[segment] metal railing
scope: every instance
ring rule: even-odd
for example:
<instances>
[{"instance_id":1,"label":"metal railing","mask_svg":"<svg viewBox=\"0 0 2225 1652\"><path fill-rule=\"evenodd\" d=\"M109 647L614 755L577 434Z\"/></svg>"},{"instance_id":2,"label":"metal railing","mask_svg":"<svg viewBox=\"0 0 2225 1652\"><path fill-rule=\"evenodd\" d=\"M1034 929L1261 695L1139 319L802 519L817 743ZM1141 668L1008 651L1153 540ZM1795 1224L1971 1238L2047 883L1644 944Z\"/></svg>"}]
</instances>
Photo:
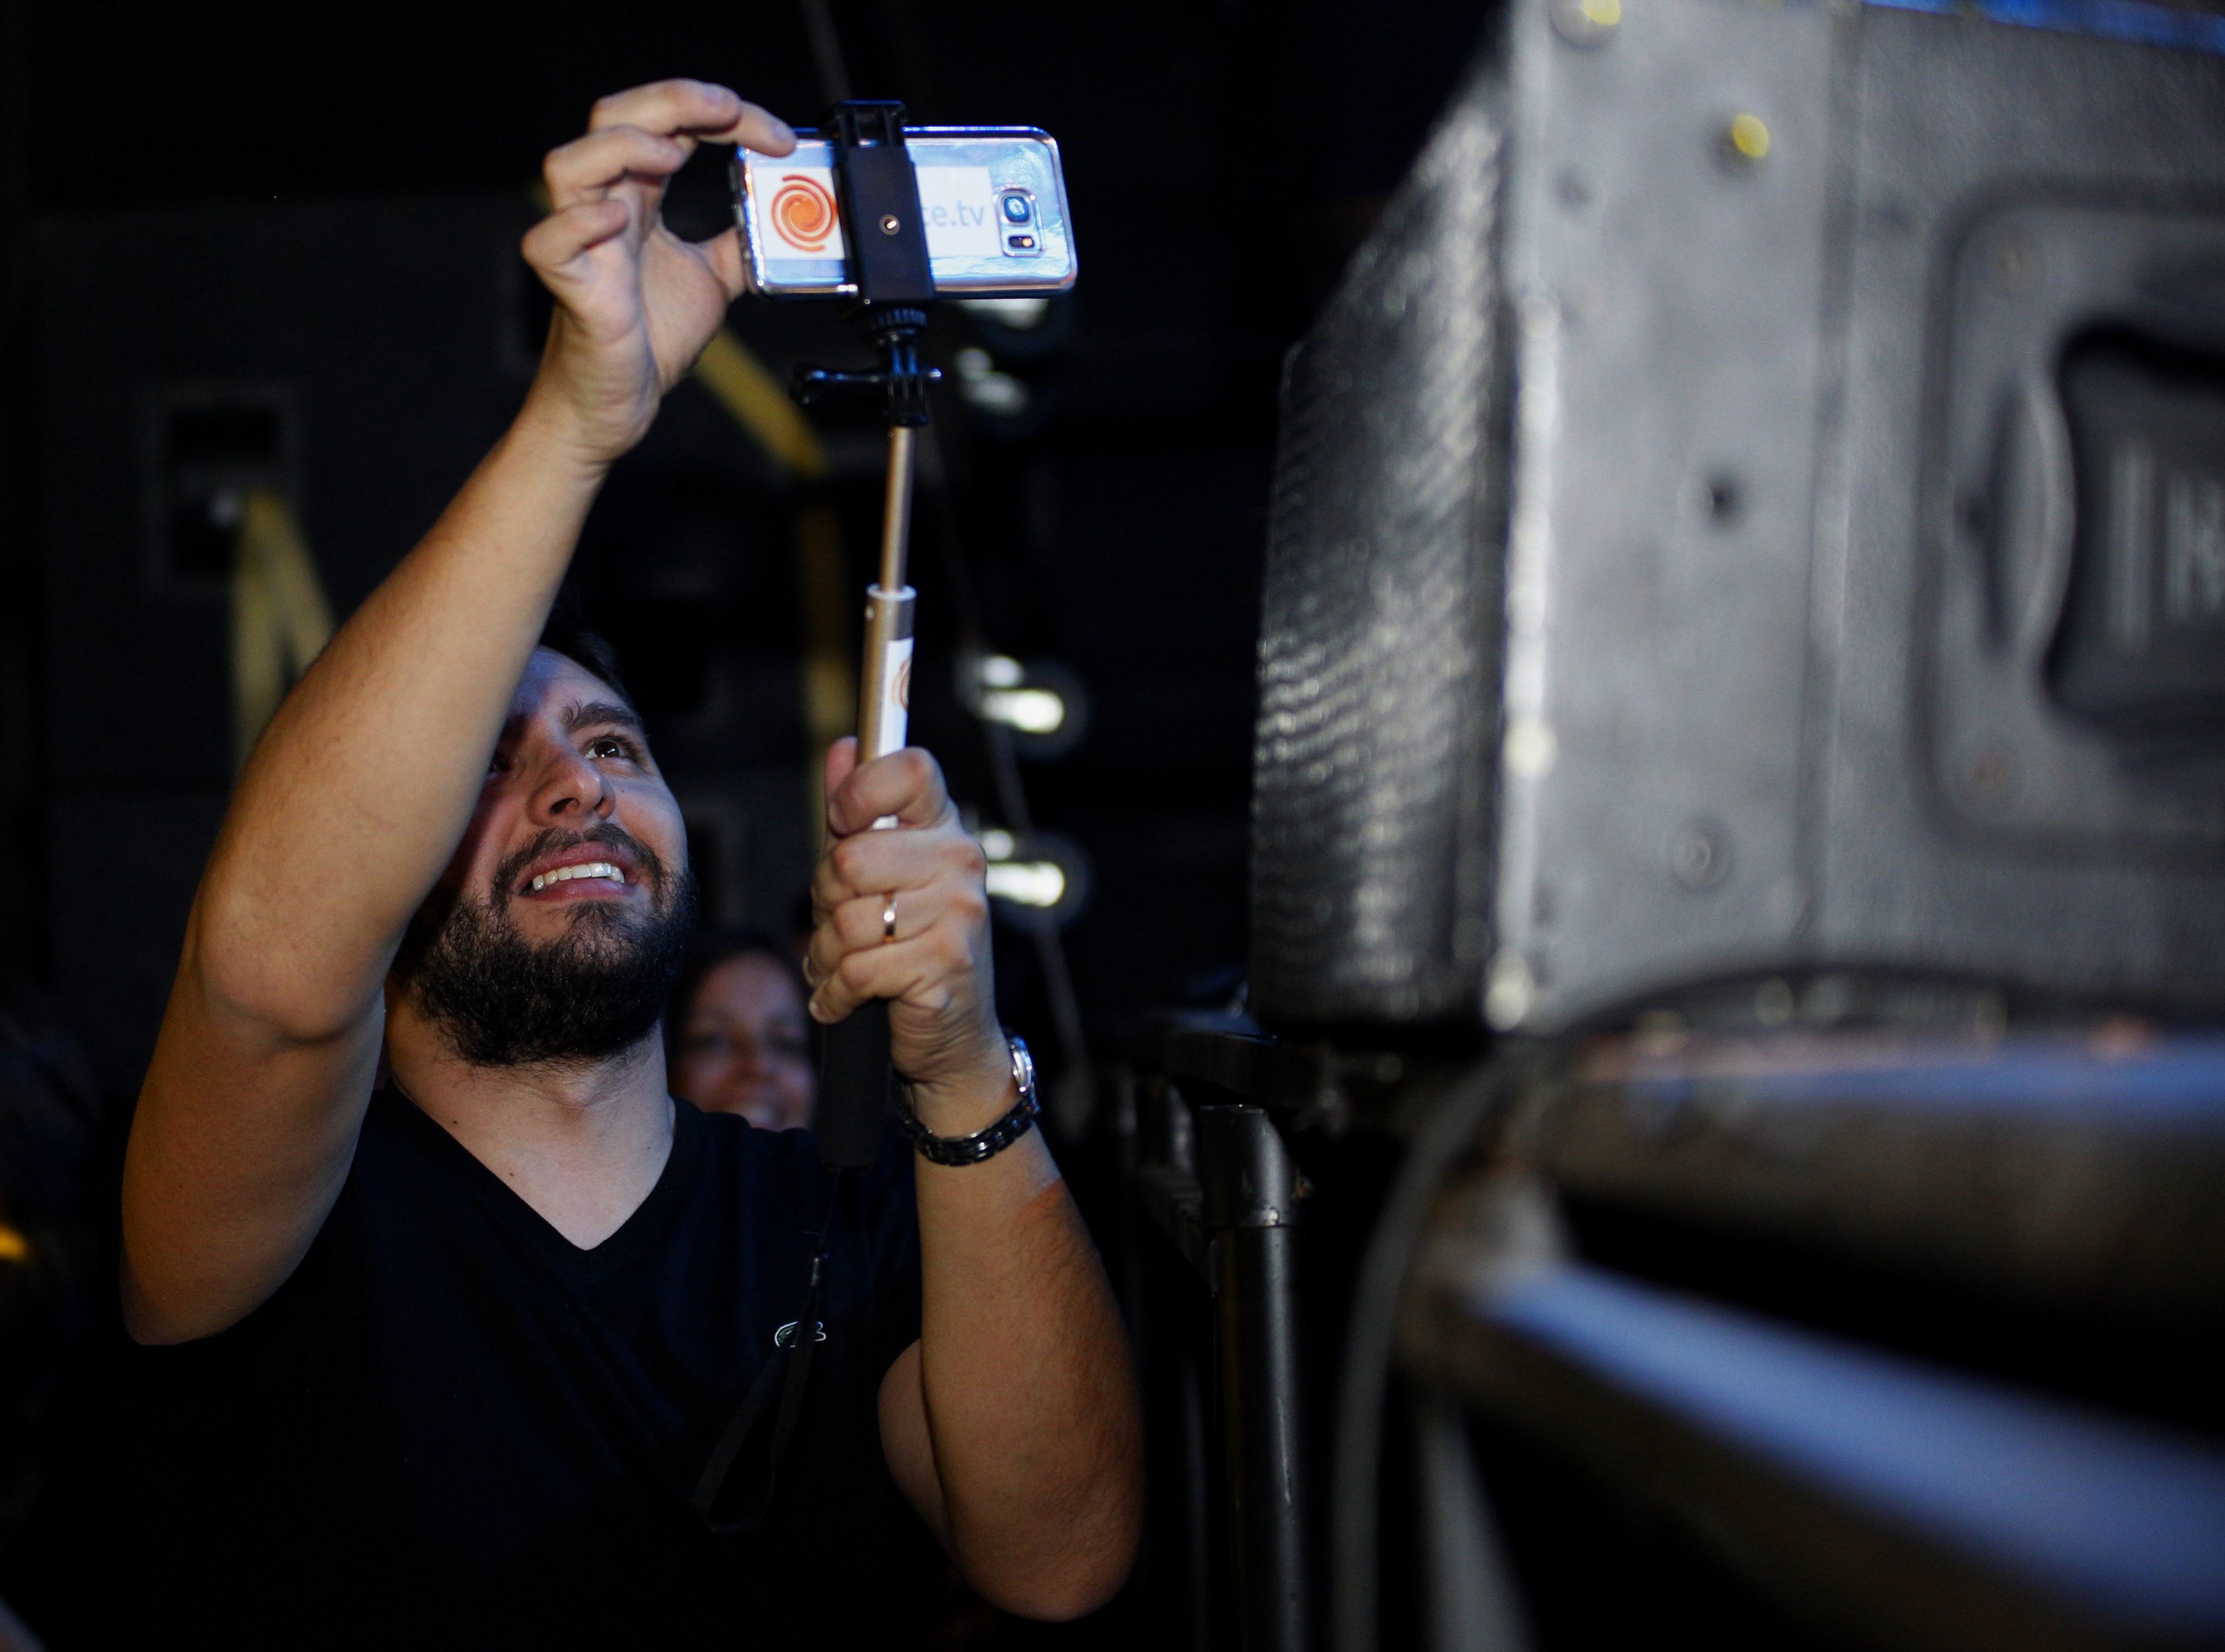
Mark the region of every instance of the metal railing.
<instances>
[{"instance_id":1,"label":"metal railing","mask_svg":"<svg viewBox=\"0 0 2225 1652\"><path fill-rule=\"evenodd\" d=\"M1150 1416L1155 1427L1156 1542L1145 1565L1154 1624L1195 1648L1233 1643L1251 1652L1301 1652L1312 1644L1316 1589L1308 1560L1310 1465L1303 1437L1307 1381L1301 1346L1296 1228L1304 1183L1274 1116L1189 1064L1145 1073L1137 1088L1133 1189L1151 1238L1132 1270L1144 1300L1135 1306ZM1214 1033L1201 1048L1241 1056L1249 1041L1243 1033Z\"/></svg>"},{"instance_id":2,"label":"metal railing","mask_svg":"<svg viewBox=\"0 0 2225 1652\"><path fill-rule=\"evenodd\" d=\"M1225 1017L1168 1022L1149 1043L1132 1087L1131 1266L1155 1449L1147 1616L1156 1636L1186 1648L1582 1646L1632 1629L1877 1647L2225 1646L2225 1040L2063 1011L2009 1029L1999 994L1933 989L1848 1007L1822 977L1719 993L1693 1013L1633 1012L1610 1035L1435 1060L1288 1045Z\"/></svg>"}]
</instances>

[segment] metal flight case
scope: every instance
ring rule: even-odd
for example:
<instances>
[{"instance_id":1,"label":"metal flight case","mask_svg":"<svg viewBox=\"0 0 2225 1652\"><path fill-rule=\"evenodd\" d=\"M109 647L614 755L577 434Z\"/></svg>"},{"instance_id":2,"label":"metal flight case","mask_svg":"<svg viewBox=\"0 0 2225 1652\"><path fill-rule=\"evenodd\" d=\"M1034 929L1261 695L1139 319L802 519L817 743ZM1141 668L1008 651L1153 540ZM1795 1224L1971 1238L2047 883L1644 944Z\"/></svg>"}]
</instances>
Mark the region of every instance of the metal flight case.
<instances>
[{"instance_id":1,"label":"metal flight case","mask_svg":"<svg viewBox=\"0 0 2225 1652\"><path fill-rule=\"evenodd\" d=\"M1772 1647L2225 1645L2225 18L2146 3L1749 4L1741 0L1522 0L1490 16L1474 72L1287 371L1263 602L1249 996L1242 1016L1169 1017L1138 1044L1123 1109L1134 1222L1122 1266L1145 1369L1155 1504L1144 1584L1154 1631L1182 1646L1572 1648L1668 1636Z\"/></svg>"}]
</instances>

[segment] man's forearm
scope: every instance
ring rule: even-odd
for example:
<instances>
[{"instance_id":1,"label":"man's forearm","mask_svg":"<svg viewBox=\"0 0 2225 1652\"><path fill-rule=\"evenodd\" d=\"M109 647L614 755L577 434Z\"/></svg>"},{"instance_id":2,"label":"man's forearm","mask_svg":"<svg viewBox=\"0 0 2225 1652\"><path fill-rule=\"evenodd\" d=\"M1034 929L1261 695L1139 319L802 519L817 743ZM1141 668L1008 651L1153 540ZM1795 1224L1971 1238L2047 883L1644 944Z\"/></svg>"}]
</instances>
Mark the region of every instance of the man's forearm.
<instances>
[{"instance_id":1,"label":"man's forearm","mask_svg":"<svg viewBox=\"0 0 2225 1652\"><path fill-rule=\"evenodd\" d=\"M970 1581L998 1605L1031 1615L1062 1618L1093 1607L1119 1586L1132 1563L1140 1519L1139 1424L1132 1358L1102 1269L1084 1225L1039 1136L1032 1133L992 1161L962 1168L918 1166L923 1286L920 1379L941 1503L943 1537Z\"/></svg>"},{"instance_id":2,"label":"man's forearm","mask_svg":"<svg viewBox=\"0 0 2225 1652\"><path fill-rule=\"evenodd\" d=\"M299 1038L326 1037L375 1004L387 965L410 915L440 874L479 794L512 692L542 628L604 470L568 440L561 418L530 403L431 530L345 626L281 707L244 772L198 901L187 961L226 1002Z\"/></svg>"},{"instance_id":3,"label":"man's forearm","mask_svg":"<svg viewBox=\"0 0 2225 1652\"><path fill-rule=\"evenodd\" d=\"M956 1168L921 1161L916 1177L922 1269L922 1338L884 1376L880 1409L884 1447L892 1472L976 1588L997 1606L1036 1617L1071 1617L1100 1604L1126 1576L1140 1529L1139 1409L1125 1338L1093 1247L1039 1132L1030 1132L987 1161ZM859 764L849 741L830 750L825 773L832 842L814 879L815 927L805 962L816 1018L834 1024L874 997L888 1000L892 1059L927 1129L948 1138L987 1129L1015 1099L1005 1041L996 1020L983 850L964 825L930 756L910 748ZM872 829L892 815L899 829Z\"/></svg>"}]
</instances>

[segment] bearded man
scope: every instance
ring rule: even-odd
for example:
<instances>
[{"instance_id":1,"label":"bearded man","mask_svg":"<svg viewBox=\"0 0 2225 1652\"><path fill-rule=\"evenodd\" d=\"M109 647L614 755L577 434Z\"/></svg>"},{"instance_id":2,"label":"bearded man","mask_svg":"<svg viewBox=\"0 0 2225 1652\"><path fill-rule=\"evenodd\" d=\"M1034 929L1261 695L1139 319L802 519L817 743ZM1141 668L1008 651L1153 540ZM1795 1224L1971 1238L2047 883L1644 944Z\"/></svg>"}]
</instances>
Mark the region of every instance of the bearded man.
<instances>
[{"instance_id":1,"label":"bearded man","mask_svg":"<svg viewBox=\"0 0 2225 1652\"><path fill-rule=\"evenodd\" d=\"M902 1643L935 1541L988 1601L1025 1616L1066 1617L1101 1604L1127 1573L1140 1520L1137 1396L1124 1339L1096 1256L1038 1132L962 1167L929 1161L923 1149L1026 1117L1023 1068L995 1021L980 858L924 752L827 763L829 851L817 871L808 972L822 1022L883 997L923 1156L830 1201L807 1135L764 1132L670 1099L657 1021L691 915L684 828L610 658L587 638L543 630L590 502L745 286L735 235L689 245L660 226L662 188L699 142L789 153L794 134L725 88L675 80L611 97L544 168L554 211L523 241L557 306L542 366L517 421L424 540L366 601L284 704L245 769L191 913L180 971L129 1142L124 1204L124 1309L142 1361L141 1601L152 1643L264 1646L772 1647ZM805 1311L808 1267L826 1222L812 1365L764 1519L738 1532L697 1516L690 1496L737 1408ZM770 1447L760 1441L735 1468L761 1486Z\"/></svg>"}]
</instances>

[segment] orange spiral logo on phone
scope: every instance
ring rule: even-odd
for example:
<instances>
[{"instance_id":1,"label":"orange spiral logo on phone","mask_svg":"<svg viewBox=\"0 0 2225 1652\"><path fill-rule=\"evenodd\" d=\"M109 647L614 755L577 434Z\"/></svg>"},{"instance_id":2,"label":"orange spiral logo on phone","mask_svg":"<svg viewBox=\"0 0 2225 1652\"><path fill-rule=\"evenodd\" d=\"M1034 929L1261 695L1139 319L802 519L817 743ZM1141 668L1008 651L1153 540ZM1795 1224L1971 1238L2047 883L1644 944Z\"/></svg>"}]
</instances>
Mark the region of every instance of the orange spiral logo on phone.
<instances>
[{"instance_id":1,"label":"orange spiral logo on phone","mask_svg":"<svg viewBox=\"0 0 2225 1652\"><path fill-rule=\"evenodd\" d=\"M809 253L822 250L839 222L835 202L827 190L812 178L799 174L785 174L772 199L768 213L776 234L789 244Z\"/></svg>"}]
</instances>

